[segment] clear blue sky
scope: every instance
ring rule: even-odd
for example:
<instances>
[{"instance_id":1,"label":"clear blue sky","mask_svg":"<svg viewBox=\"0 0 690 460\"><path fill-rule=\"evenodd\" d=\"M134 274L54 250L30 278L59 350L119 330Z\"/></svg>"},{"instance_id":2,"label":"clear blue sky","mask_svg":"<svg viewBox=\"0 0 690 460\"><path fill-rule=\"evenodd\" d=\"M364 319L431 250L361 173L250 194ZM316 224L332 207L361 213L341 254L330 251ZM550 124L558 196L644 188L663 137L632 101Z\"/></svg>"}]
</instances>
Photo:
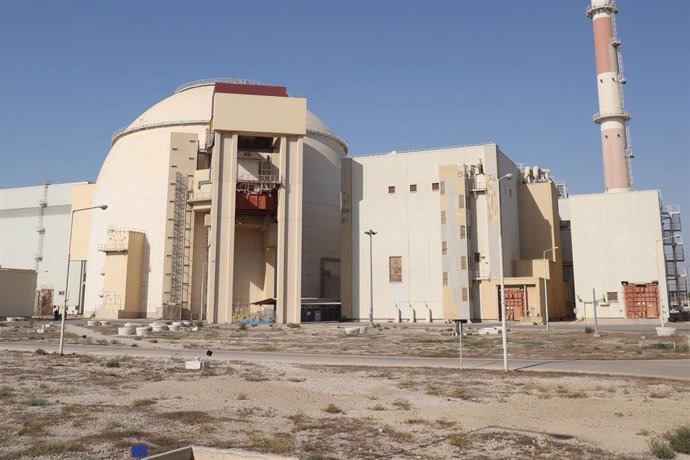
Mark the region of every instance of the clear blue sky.
<instances>
[{"instance_id":1,"label":"clear blue sky","mask_svg":"<svg viewBox=\"0 0 690 460\"><path fill-rule=\"evenodd\" d=\"M48 178L56 182L94 180L109 149L111 132L127 124L153 104L171 94L180 83L201 78L237 76L287 86L292 95L308 97L310 109L349 142L351 155L495 141L514 161L551 168L557 178L568 182L572 194L603 191L601 151L598 129L590 120L597 107L591 22L584 16L586 0L406 1L351 0L347 1L64 1L0 0L0 187L35 185ZM690 226L690 94L689 0L669 0L662 2L619 0L618 26L624 52L627 108L632 114L632 143L637 155L632 166L637 189L661 189L664 202L681 205L686 226Z\"/></svg>"}]
</instances>

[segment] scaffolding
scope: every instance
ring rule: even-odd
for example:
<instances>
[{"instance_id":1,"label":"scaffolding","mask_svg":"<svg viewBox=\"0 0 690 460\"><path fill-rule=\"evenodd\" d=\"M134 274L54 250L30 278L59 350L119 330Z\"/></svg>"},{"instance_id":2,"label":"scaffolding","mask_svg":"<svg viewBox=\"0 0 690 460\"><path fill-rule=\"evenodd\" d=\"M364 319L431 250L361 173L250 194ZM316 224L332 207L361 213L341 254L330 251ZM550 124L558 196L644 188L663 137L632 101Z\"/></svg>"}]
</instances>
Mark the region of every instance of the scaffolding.
<instances>
[{"instance_id":1,"label":"scaffolding","mask_svg":"<svg viewBox=\"0 0 690 460\"><path fill-rule=\"evenodd\" d=\"M680 208L676 205L666 205L662 209L663 250L664 256L666 283L667 281L669 303L672 309L681 307L681 304L688 301L687 276L687 271L682 273L679 269L682 262L684 262L684 250L681 235L682 230Z\"/></svg>"},{"instance_id":2,"label":"scaffolding","mask_svg":"<svg viewBox=\"0 0 690 460\"><path fill-rule=\"evenodd\" d=\"M172 247L170 279L170 289L168 305L182 307L186 300L183 294L185 281L184 280L186 260L189 244L187 209L187 193L188 189L187 178L184 174L177 172L174 189L173 231L172 238Z\"/></svg>"}]
</instances>

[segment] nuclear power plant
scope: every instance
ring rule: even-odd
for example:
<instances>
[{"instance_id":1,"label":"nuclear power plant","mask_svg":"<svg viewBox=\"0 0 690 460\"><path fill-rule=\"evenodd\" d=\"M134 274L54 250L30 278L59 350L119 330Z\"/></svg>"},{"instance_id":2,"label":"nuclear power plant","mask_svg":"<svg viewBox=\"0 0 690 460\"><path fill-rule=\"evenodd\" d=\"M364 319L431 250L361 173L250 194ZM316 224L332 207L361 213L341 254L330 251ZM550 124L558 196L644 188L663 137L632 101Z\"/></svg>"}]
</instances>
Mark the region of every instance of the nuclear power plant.
<instances>
[{"instance_id":1,"label":"nuclear power plant","mask_svg":"<svg viewBox=\"0 0 690 460\"><path fill-rule=\"evenodd\" d=\"M572 195L563 179L566 174L547 165L525 166L529 158L513 159L495 143L368 154L349 154L347 143L308 110L308 99L292 97L286 87L238 79L212 79L187 83L116 132L95 183L51 184L0 190L0 283L3 293L0 316L45 314L52 304L67 306L68 313L107 319L181 318L228 324L248 318L271 323L344 320L407 321L493 321L502 319L502 303L507 320L543 323L552 320L604 318L666 320L687 297L687 281L677 268L684 260L679 209L662 203L659 190L639 191L633 187L628 113L624 105L622 47L615 23L618 8L613 0L592 0L585 13L593 25L598 111L592 119L601 129L604 181L602 194ZM12 286L30 287L15 295ZM599 161L593 151L587 161Z\"/></svg>"}]
</instances>

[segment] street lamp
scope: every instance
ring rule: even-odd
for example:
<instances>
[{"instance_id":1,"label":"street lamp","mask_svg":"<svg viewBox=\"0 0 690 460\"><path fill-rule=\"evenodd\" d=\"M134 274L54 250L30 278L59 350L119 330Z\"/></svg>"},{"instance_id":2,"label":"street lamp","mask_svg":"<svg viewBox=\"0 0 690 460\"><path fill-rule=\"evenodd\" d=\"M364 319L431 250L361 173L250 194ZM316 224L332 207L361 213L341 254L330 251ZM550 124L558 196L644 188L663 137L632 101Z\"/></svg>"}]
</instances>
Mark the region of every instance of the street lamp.
<instances>
[{"instance_id":1,"label":"street lamp","mask_svg":"<svg viewBox=\"0 0 690 460\"><path fill-rule=\"evenodd\" d=\"M666 259L664 249L663 241L670 239L680 237L676 234L673 234L666 237L656 240L656 244L662 242L662 254L664 254L663 261L663 268L662 272L664 277L664 283L666 286L667 302L669 302L669 293L666 272ZM659 315L661 327L665 326L663 314L663 305L660 305L659 311ZM659 259L658 257L659 253L657 248L657 271L658 269ZM670 307L669 310L670 313Z\"/></svg>"},{"instance_id":2,"label":"street lamp","mask_svg":"<svg viewBox=\"0 0 690 460\"><path fill-rule=\"evenodd\" d=\"M372 237L378 233L371 229L363 233L369 236L370 246L370 301L369 322L372 327L373 325L373 266Z\"/></svg>"},{"instance_id":3,"label":"street lamp","mask_svg":"<svg viewBox=\"0 0 690 460\"><path fill-rule=\"evenodd\" d=\"M549 320L548 299L548 292L546 280L547 263L546 254L551 251L555 251L559 247L557 246L543 251L544 267L544 281L545 303L545 312L546 330L549 331Z\"/></svg>"},{"instance_id":4,"label":"street lamp","mask_svg":"<svg viewBox=\"0 0 690 460\"><path fill-rule=\"evenodd\" d=\"M64 295L64 301L62 310L59 347L59 355L63 355L65 323L66 317L69 282L69 273L71 253L71 245L74 214L78 212L94 209L106 210L108 206L106 205L102 205L96 206L72 210L71 215L68 249L67 266L66 281Z\"/></svg>"},{"instance_id":5,"label":"street lamp","mask_svg":"<svg viewBox=\"0 0 690 460\"><path fill-rule=\"evenodd\" d=\"M499 264L501 285L500 294L500 304L502 324L502 339L503 351L504 371L508 371L507 341L506 322L505 299L504 271L503 266L503 248L502 225L502 214L500 204L500 199L501 195L500 190L500 181L504 179L510 180L513 176L510 173L503 176L499 177L497 181L498 187L499 223Z\"/></svg>"}]
</instances>

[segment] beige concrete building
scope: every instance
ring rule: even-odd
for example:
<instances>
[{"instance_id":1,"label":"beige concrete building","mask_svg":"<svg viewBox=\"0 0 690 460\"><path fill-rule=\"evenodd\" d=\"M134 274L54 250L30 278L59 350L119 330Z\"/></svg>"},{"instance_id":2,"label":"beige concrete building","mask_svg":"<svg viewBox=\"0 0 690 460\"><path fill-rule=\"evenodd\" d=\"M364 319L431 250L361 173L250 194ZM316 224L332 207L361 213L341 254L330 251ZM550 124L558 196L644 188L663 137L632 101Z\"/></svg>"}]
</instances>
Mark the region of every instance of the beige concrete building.
<instances>
[{"instance_id":1,"label":"beige concrete building","mask_svg":"<svg viewBox=\"0 0 690 460\"><path fill-rule=\"evenodd\" d=\"M527 181L518 167L494 144L355 157L343 160L343 186L342 311L346 317L365 320L369 317L371 286L368 276L373 275L373 315L376 320L473 320L499 320L500 264L503 264L506 291L507 319L541 322L545 314L546 300L544 285L548 291L550 318L568 317L560 254L550 250L545 261L543 252L560 244L560 233L555 185L545 176ZM375 230L370 254L368 237L364 231ZM503 260L499 254L501 233L503 237Z\"/></svg>"},{"instance_id":2,"label":"beige concrete building","mask_svg":"<svg viewBox=\"0 0 690 460\"><path fill-rule=\"evenodd\" d=\"M321 304L339 298L339 199L340 159L346 156L347 145L307 110L307 99L290 97L285 88L234 80L196 81L178 88L175 94L152 107L113 137L113 146L90 193L90 203L109 206L105 212L93 213L88 223L88 261L94 268L88 272L85 306L88 314L111 318L157 317L191 317L217 322L231 322L250 315L280 322L301 322L303 301Z\"/></svg>"},{"instance_id":3,"label":"beige concrete building","mask_svg":"<svg viewBox=\"0 0 690 460\"><path fill-rule=\"evenodd\" d=\"M33 315L37 275L35 270L12 269L0 267L0 317L28 317Z\"/></svg>"}]
</instances>

